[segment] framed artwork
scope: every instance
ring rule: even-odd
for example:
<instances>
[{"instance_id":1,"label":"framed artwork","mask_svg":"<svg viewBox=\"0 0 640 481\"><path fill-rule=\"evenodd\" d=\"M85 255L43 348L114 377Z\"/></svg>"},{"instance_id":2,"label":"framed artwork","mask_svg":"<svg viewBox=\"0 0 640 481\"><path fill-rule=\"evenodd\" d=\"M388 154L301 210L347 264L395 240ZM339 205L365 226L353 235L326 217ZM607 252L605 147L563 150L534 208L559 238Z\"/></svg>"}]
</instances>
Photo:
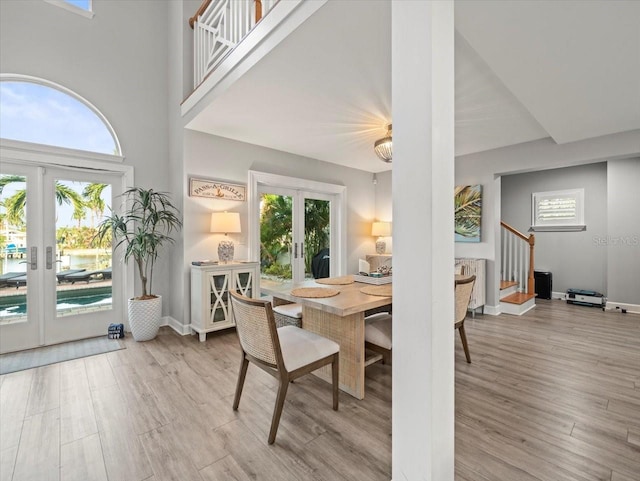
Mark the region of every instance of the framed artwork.
<instances>
[{"instance_id":1,"label":"framed artwork","mask_svg":"<svg viewBox=\"0 0 640 481\"><path fill-rule=\"evenodd\" d=\"M480 242L481 238L482 191L482 185L455 186L454 197L455 205L454 209L455 215L455 242Z\"/></svg>"},{"instance_id":2,"label":"framed artwork","mask_svg":"<svg viewBox=\"0 0 640 481\"><path fill-rule=\"evenodd\" d=\"M214 199L245 201L246 199L246 186L237 184L232 184L220 181L210 180L204 179L190 178L189 183L189 196L202 197Z\"/></svg>"}]
</instances>

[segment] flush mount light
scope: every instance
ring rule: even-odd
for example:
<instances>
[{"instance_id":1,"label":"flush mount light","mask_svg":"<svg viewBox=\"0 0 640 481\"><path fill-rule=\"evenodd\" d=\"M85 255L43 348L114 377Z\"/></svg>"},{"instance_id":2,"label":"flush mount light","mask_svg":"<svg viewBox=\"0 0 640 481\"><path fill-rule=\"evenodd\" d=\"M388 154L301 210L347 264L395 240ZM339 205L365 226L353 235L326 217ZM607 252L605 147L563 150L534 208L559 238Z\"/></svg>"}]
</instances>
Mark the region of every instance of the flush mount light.
<instances>
[{"instance_id":1,"label":"flush mount light","mask_svg":"<svg viewBox=\"0 0 640 481\"><path fill-rule=\"evenodd\" d=\"M387 125L387 134L385 137L378 140L374 143L374 149L376 154L383 162L390 163L392 162L392 124Z\"/></svg>"}]
</instances>

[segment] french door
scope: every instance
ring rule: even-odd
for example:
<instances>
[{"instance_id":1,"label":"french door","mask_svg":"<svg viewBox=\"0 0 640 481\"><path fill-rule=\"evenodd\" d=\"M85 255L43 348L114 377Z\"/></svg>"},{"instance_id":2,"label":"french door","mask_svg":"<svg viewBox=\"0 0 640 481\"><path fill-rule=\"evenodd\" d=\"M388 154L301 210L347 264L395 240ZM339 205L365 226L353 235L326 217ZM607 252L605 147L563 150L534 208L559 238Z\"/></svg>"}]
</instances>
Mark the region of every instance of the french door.
<instances>
[{"instance_id":1,"label":"french door","mask_svg":"<svg viewBox=\"0 0 640 481\"><path fill-rule=\"evenodd\" d=\"M109 322L121 322L123 310L122 267L117 263L112 263L112 248L110 240L99 245L93 237L94 229L102 216L114 206L113 199L122 192L122 174L44 165L33 165L9 162L4 160L0 164L0 211L2 218L0 237L0 352L8 352L106 334Z\"/></svg>"},{"instance_id":2,"label":"french door","mask_svg":"<svg viewBox=\"0 0 640 481\"><path fill-rule=\"evenodd\" d=\"M267 289L272 288L286 287L304 280L330 276L337 270L337 262L331 262L331 253L338 251L337 237L334 235L336 218L334 205L335 199L333 195L264 185L258 189L260 205L260 240L261 286Z\"/></svg>"}]
</instances>

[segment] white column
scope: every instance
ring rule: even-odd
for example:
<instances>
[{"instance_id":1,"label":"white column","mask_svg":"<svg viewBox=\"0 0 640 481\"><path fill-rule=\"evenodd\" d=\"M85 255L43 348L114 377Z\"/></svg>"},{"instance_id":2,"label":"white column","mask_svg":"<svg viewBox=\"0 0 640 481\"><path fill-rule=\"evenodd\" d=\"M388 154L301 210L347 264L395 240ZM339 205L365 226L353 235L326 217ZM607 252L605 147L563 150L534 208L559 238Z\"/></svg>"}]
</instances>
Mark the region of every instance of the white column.
<instances>
[{"instance_id":1,"label":"white column","mask_svg":"<svg viewBox=\"0 0 640 481\"><path fill-rule=\"evenodd\" d=\"M454 178L454 10L452 1L416 1L392 1L392 55L393 155L394 291L393 356L393 424L392 473L394 481L453 481L454 477L454 245L453 200Z\"/></svg>"}]
</instances>

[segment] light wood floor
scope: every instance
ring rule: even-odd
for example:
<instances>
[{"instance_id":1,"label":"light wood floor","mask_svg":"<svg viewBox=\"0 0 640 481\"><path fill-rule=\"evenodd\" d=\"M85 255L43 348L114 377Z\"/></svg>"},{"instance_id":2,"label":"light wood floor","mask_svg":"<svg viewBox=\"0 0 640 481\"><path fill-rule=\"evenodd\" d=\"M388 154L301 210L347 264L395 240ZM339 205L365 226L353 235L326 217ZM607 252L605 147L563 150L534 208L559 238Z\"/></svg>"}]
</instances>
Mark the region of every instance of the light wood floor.
<instances>
[{"instance_id":1,"label":"light wood floor","mask_svg":"<svg viewBox=\"0 0 640 481\"><path fill-rule=\"evenodd\" d=\"M311 376L296 381L289 391L275 446L266 444L276 385L271 377L250 366L239 412L230 409L240 356L234 331L208 336L207 343L199 343L196 337L180 337L165 327L155 341L137 344L128 337L125 350L0 376L0 480L204 481L225 480L389 480L391 468L391 367L378 364L367 368L366 398L362 402L342 394L339 413L332 411L329 385ZM565 305L563 301L538 301L538 307L524 316L478 316L465 322L473 364L468 366L456 337L456 479L460 481L579 480L640 481L640 316L605 313L597 309Z\"/></svg>"}]
</instances>

